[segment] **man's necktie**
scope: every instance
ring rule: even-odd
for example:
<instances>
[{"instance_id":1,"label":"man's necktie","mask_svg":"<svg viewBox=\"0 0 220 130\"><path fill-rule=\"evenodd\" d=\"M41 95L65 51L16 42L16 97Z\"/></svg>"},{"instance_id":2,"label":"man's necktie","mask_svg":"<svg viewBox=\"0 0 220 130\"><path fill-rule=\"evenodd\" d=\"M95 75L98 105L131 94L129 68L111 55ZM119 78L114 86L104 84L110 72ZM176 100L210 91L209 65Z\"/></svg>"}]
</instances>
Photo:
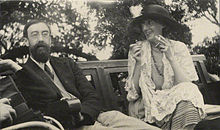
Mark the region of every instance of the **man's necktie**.
<instances>
[{"instance_id":1,"label":"man's necktie","mask_svg":"<svg viewBox=\"0 0 220 130\"><path fill-rule=\"evenodd\" d=\"M44 69L51 78L54 79L54 75L48 66L45 64Z\"/></svg>"}]
</instances>

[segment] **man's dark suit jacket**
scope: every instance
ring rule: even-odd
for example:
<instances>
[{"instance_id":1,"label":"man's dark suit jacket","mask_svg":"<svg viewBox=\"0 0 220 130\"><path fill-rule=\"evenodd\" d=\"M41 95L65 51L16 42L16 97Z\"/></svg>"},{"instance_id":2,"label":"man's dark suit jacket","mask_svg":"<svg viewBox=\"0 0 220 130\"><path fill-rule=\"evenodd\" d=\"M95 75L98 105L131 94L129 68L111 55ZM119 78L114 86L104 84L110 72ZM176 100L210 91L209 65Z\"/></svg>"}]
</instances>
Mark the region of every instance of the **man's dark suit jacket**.
<instances>
[{"instance_id":1,"label":"man's dark suit jacket","mask_svg":"<svg viewBox=\"0 0 220 130\"><path fill-rule=\"evenodd\" d=\"M65 117L69 114L65 115L66 109L62 110L55 111L55 110L57 106L50 105L54 103L59 102L62 96L59 90L48 76L34 61L29 58L27 62L22 69L16 72L16 76L15 81L26 100L28 105L32 108L36 110L40 110L44 113L48 115L55 114L55 119L56 118ZM81 112L85 117L84 122L80 125L87 124L92 124L99 114L102 108L101 107L100 102L97 95L95 90L82 73L81 69L78 66L72 59L68 58L63 58L51 57L50 62L56 74L60 80L66 90L67 91L78 98L82 102ZM71 119L67 118L65 119L68 121ZM63 119L61 118L61 123ZM56 111L53 113L51 112Z\"/></svg>"}]
</instances>

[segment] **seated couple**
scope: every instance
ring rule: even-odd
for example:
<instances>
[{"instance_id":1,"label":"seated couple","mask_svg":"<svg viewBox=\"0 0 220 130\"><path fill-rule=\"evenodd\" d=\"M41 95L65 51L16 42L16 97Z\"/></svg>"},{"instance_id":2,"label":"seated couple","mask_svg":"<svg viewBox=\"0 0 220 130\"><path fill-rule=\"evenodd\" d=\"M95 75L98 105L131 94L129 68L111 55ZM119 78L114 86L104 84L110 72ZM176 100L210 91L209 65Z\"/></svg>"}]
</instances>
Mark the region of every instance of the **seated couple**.
<instances>
[{"instance_id":1,"label":"seated couple","mask_svg":"<svg viewBox=\"0 0 220 130\"><path fill-rule=\"evenodd\" d=\"M129 113L130 117L116 111L109 111L105 112L102 108L95 90L83 75L80 69L74 61L68 58L58 58L50 56L51 36L50 38L51 31L48 25L44 22L37 20L30 21L24 28L24 36L28 41L30 56L26 64L21 67L10 60L1 60L0 64L10 65L16 71L14 79L17 85L31 108L42 111L45 115L49 115L57 119L63 124L65 128L70 128L98 130L113 129L150 130L163 129L167 130L184 129L192 129L205 115L203 108L204 104L202 96L196 85L190 82L198 79L192 60L186 47L183 43L167 39L162 36L162 29L167 26L177 27L178 25L169 15L168 11L159 5L150 5L143 11L143 15L134 19L130 26L131 38L134 38L133 43L130 47L128 69L129 75L126 86L128 93L127 98L129 102ZM69 114L65 108L56 108L59 104L72 99L79 99L81 103L81 111L75 115ZM145 38L141 38L143 31ZM147 124L149 123L156 125L157 127Z\"/></svg>"},{"instance_id":2,"label":"seated couple","mask_svg":"<svg viewBox=\"0 0 220 130\"><path fill-rule=\"evenodd\" d=\"M22 67L15 63L11 60L0 60L0 68L8 67L12 68L15 72L15 76L13 78L17 86L26 100L29 107L30 107L34 110L39 110L45 115L51 116L61 122L65 129L94 130L123 130L127 129L136 130L156 130L160 128L150 125L138 119L131 117L125 115L117 111L104 111L100 103L99 97L97 95L96 91L87 80L83 74L81 70L73 60L69 58L59 58L50 56L51 38L51 31L49 27L45 22L37 20L32 20L25 25L23 33L24 36L27 40L29 48L30 56L26 64L25 63ZM69 105L66 105L70 102L76 102ZM75 107L80 111L76 112Z\"/></svg>"}]
</instances>

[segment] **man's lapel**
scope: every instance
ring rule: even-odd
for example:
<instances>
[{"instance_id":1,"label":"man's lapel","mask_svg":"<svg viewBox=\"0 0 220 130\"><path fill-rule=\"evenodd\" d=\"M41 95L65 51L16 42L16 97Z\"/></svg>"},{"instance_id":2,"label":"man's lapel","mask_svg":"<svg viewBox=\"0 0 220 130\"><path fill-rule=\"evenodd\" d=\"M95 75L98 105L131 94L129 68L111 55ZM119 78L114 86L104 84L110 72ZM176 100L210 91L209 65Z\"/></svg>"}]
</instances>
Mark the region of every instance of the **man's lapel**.
<instances>
[{"instance_id":1,"label":"man's lapel","mask_svg":"<svg viewBox=\"0 0 220 130\"><path fill-rule=\"evenodd\" d=\"M46 73L46 72L41 69L30 57L27 62L24 66L24 68L26 68L28 73L32 76L33 76L33 79L35 79L43 84L48 87L52 87L54 91L55 90L56 91L58 95L62 97L62 96L59 90L52 80L51 79Z\"/></svg>"},{"instance_id":2,"label":"man's lapel","mask_svg":"<svg viewBox=\"0 0 220 130\"><path fill-rule=\"evenodd\" d=\"M68 60L60 59L55 57L51 57L50 62L50 63L52 66L57 76L61 82L65 89L67 91L75 96L79 97L80 95L78 91L75 86L74 76L68 62Z\"/></svg>"}]
</instances>

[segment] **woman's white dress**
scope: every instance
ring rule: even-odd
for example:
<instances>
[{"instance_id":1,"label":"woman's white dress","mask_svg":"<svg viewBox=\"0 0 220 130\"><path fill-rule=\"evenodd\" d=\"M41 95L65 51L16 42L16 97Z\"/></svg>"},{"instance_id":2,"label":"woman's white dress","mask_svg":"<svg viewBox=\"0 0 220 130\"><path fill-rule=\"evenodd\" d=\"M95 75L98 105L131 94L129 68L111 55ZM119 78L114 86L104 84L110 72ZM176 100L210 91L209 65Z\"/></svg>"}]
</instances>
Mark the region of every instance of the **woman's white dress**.
<instances>
[{"instance_id":1,"label":"woman's white dress","mask_svg":"<svg viewBox=\"0 0 220 130\"><path fill-rule=\"evenodd\" d=\"M152 68L153 63L152 62L151 49L149 41L140 41L136 44L142 45L141 60L141 72L139 81L139 85L142 94L140 95L137 93L134 87L133 78L135 64L136 62L131 52L129 52L128 63L128 72L129 74L125 88L128 93L127 98L129 102L129 115L140 119L146 122L152 123L156 122L158 124L162 124L170 119L171 115L174 111L177 104L181 101L190 101L194 106L198 108L201 118L205 118L203 97L201 94L197 86L190 82L185 82L178 84L174 86L174 73L172 69L168 60L164 54L162 60L164 67L163 73L164 77L164 82L162 86L162 90L155 90L156 87L153 81L151 76ZM174 50L175 57L177 61L182 68L186 73L188 77L191 81L195 81L199 79L198 78L191 56L185 44L181 42L170 40L172 49Z\"/></svg>"}]
</instances>

